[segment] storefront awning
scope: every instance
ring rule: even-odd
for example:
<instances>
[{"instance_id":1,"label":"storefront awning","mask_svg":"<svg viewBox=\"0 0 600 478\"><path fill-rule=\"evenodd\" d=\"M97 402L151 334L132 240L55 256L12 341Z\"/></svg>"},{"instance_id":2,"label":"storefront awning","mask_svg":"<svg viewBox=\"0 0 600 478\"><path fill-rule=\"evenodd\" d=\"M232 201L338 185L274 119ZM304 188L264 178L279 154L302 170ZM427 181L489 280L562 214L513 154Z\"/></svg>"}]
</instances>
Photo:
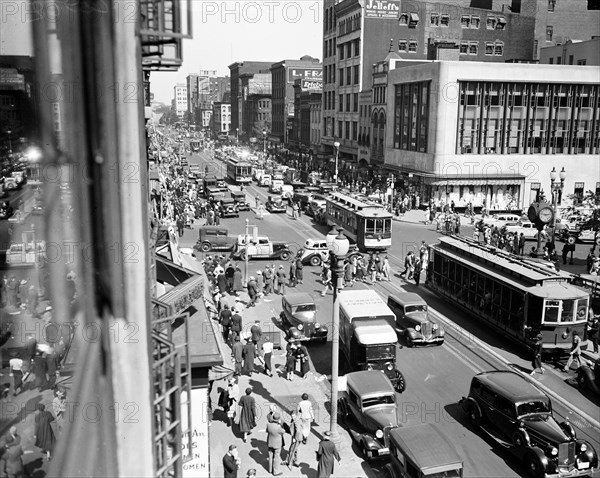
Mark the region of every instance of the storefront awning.
<instances>
[{"instance_id":1,"label":"storefront awning","mask_svg":"<svg viewBox=\"0 0 600 478\"><path fill-rule=\"evenodd\" d=\"M497 185L513 185L523 183L525 178L523 177L515 177L511 178L497 178L483 179L479 178L467 179L454 179L438 180L431 183L432 186L444 186L448 185L455 186L474 186Z\"/></svg>"}]
</instances>

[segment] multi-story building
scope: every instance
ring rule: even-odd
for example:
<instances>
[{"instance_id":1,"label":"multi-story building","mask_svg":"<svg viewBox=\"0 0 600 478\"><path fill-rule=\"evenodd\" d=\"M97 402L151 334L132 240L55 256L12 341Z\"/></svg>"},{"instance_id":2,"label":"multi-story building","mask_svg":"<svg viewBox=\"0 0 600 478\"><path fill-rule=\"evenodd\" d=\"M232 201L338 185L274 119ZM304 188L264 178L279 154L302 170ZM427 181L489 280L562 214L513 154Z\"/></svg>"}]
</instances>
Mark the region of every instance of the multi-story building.
<instances>
[{"instance_id":1,"label":"multi-story building","mask_svg":"<svg viewBox=\"0 0 600 478\"><path fill-rule=\"evenodd\" d=\"M211 120L211 129L214 135L228 133L230 129L231 117L231 106L229 103L221 102L215 102L213 105L213 110Z\"/></svg>"},{"instance_id":2,"label":"multi-story building","mask_svg":"<svg viewBox=\"0 0 600 478\"><path fill-rule=\"evenodd\" d=\"M360 106L361 91L371 89L372 65L386 58L390 40L400 57L418 60L450 60L488 62L519 62L535 60L545 30L549 27L547 39L552 44L558 38L588 38L599 33L600 25L600 11L587 10L595 2L538 0L489 0L485 1L459 0L452 2L430 2L417 0L409 2L361 2L357 0L324 0L323 60L324 65L323 120L323 150L325 157L334 155L334 142L340 142L340 158L354 162L366 158L364 145L359 145L360 124L363 119ZM552 23L561 25L552 29ZM570 4L574 12L567 11Z\"/></svg>"},{"instance_id":3,"label":"multi-story building","mask_svg":"<svg viewBox=\"0 0 600 478\"><path fill-rule=\"evenodd\" d=\"M199 75L194 73L189 75L186 77L187 99L187 111L195 112L196 108L198 104L198 80Z\"/></svg>"},{"instance_id":4,"label":"multi-story building","mask_svg":"<svg viewBox=\"0 0 600 478\"><path fill-rule=\"evenodd\" d=\"M385 167L411 180L407 182L424 200L454 202L459 207L472 203L493 210L523 209L538 196L541 188L549 194L549 173L553 167L559 172L564 166L567 174L562 202L572 195L576 203L588 189L600 191L600 120L600 67L498 63L433 61L424 63L399 61L388 73L385 143Z\"/></svg>"},{"instance_id":5,"label":"multi-story building","mask_svg":"<svg viewBox=\"0 0 600 478\"><path fill-rule=\"evenodd\" d=\"M173 103L174 110L178 117L183 118L184 114L188 111L187 106L187 97L188 99L187 90L187 84L175 84L174 90L174 94Z\"/></svg>"},{"instance_id":6,"label":"multi-story building","mask_svg":"<svg viewBox=\"0 0 600 478\"><path fill-rule=\"evenodd\" d=\"M288 142L288 135L293 124L294 110L294 89L293 85L295 80L304 78L308 80L322 80L322 65L319 60L310 56L306 55L297 60L285 60L272 64L270 70L272 74L272 125L269 140L275 143L284 144Z\"/></svg>"},{"instance_id":7,"label":"multi-story building","mask_svg":"<svg viewBox=\"0 0 600 478\"><path fill-rule=\"evenodd\" d=\"M321 91L321 95L314 95L309 99L310 121L310 134L309 155L313 161L320 149L321 141L322 107L322 89Z\"/></svg>"},{"instance_id":8,"label":"multi-story building","mask_svg":"<svg viewBox=\"0 0 600 478\"><path fill-rule=\"evenodd\" d=\"M231 73L230 82L231 104L231 115L232 113L231 129L232 133L236 134L243 122L243 104L242 90L240 82L240 76L247 74L260 73L268 73L273 62L244 61L231 64L229 67Z\"/></svg>"},{"instance_id":9,"label":"multi-story building","mask_svg":"<svg viewBox=\"0 0 600 478\"><path fill-rule=\"evenodd\" d=\"M314 124L311 115L316 103L322 101L322 80L297 79L294 83L294 116L292 132L288 140L288 144L302 153L308 153L311 148L312 140L311 136L314 136L312 129Z\"/></svg>"},{"instance_id":10,"label":"multi-story building","mask_svg":"<svg viewBox=\"0 0 600 478\"><path fill-rule=\"evenodd\" d=\"M271 108L272 78L270 72L263 72L261 73L244 73L239 76L239 82L241 94L241 101L237 103L240 105L241 121L238 130L231 131L244 140L254 137L262 137L262 131L271 129Z\"/></svg>"},{"instance_id":11,"label":"multi-story building","mask_svg":"<svg viewBox=\"0 0 600 478\"><path fill-rule=\"evenodd\" d=\"M584 41L566 41L564 44L542 48L540 50L540 63L545 64L555 64L600 66L600 36L590 40Z\"/></svg>"}]
</instances>

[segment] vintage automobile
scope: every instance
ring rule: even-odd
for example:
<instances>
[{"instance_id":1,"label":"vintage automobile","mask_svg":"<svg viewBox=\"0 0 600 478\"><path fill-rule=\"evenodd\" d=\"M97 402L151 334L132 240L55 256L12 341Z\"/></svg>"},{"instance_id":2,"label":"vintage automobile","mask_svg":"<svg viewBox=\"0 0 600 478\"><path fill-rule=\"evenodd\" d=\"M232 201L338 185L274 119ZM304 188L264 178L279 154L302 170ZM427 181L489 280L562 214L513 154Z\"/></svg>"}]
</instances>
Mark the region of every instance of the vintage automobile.
<instances>
[{"instance_id":1,"label":"vintage automobile","mask_svg":"<svg viewBox=\"0 0 600 478\"><path fill-rule=\"evenodd\" d=\"M249 202L246 201L246 196L245 192L241 191L232 191L231 194L232 199L233 199L237 206L239 211L248 211L250 210L250 206Z\"/></svg>"},{"instance_id":2,"label":"vintage automobile","mask_svg":"<svg viewBox=\"0 0 600 478\"><path fill-rule=\"evenodd\" d=\"M507 213L505 214L495 214L491 216L487 216L487 217L483 219L484 224L500 227L504 225L509 223L513 224L518 222L522 218L518 214Z\"/></svg>"},{"instance_id":3,"label":"vintage automobile","mask_svg":"<svg viewBox=\"0 0 600 478\"><path fill-rule=\"evenodd\" d=\"M329 250L326 241L323 239L318 239L315 238L311 239L307 239L303 247L298 251L297 256L302 262L304 264L315 266L320 266L323 262L327 262L329 259ZM356 245L351 245L347 256L350 260L353 257L361 254Z\"/></svg>"},{"instance_id":4,"label":"vintage automobile","mask_svg":"<svg viewBox=\"0 0 600 478\"><path fill-rule=\"evenodd\" d=\"M416 426L394 428L390 431L389 443L391 462L386 465L389 478L411 477L420 478L434 477L439 478L463 478L463 463L451 441L445 436L436 424L425 424Z\"/></svg>"},{"instance_id":5,"label":"vintage automobile","mask_svg":"<svg viewBox=\"0 0 600 478\"><path fill-rule=\"evenodd\" d=\"M338 407L339 423L348 430L352 439L356 443L367 460L390 457L389 438L390 430L398 426L399 420L395 389L385 374L377 370L368 370L349 373L340 379Z\"/></svg>"},{"instance_id":6,"label":"vintage automobile","mask_svg":"<svg viewBox=\"0 0 600 478\"><path fill-rule=\"evenodd\" d=\"M37 263L43 263L46 256L46 245L45 241L36 241L34 244L33 242L27 243L12 243L6 253L6 262L12 266L23 266L34 265Z\"/></svg>"},{"instance_id":7,"label":"vintage automobile","mask_svg":"<svg viewBox=\"0 0 600 478\"><path fill-rule=\"evenodd\" d=\"M592 368L591 364L580 366L577 371L577 380L579 387L583 390L588 390L592 391L595 395L600 395L600 358L595 360L593 368Z\"/></svg>"},{"instance_id":8,"label":"vintage automobile","mask_svg":"<svg viewBox=\"0 0 600 478\"><path fill-rule=\"evenodd\" d=\"M501 228L501 234L504 233L507 241L512 241L515 234L519 236L522 232L525 240L537 240L539 232L535 225L531 221L525 220L520 220L515 223L508 223ZM549 234L546 230L542 230L542 241L545 242L550 238Z\"/></svg>"},{"instance_id":9,"label":"vintage automobile","mask_svg":"<svg viewBox=\"0 0 600 478\"><path fill-rule=\"evenodd\" d=\"M317 309L314 299L307 293L286 293L282 299L282 311L280 315L281 322L283 326L287 331L288 340L292 339L296 341L315 341L327 342L328 328L317 321Z\"/></svg>"},{"instance_id":10,"label":"vintage automobile","mask_svg":"<svg viewBox=\"0 0 600 478\"><path fill-rule=\"evenodd\" d=\"M460 402L472 426L483 431L498 443L512 452L523 463L528 474L531 478L554 477L574 477L594 475L598 474L598 457L591 444L584 440L577 439L575 431L568 421L560 423L553 417L551 399L523 376L511 371L491 371L478 374L472 379L468 398L463 397Z\"/></svg>"},{"instance_id":11,"label":"vintage automobile","mask_svg":"<svg viewBox=\"0 0 600 478\"><path fill-rule=\"evenodd\" d=\"M287 209L287 202L283 200L282 196L278 195L269 195L268 200L266 204L266 210L272 213L285 213Z\"/></svg>"},{"instance_id":12,"label":"vintage automobile","mask_svg":"<svg viewBox=\"0 0 600 478\"><path fill-rule=\"evenodd\" d=\"M236 242L234 237L230 237L228 233L228 229L217 226L201 226L199 230L199 238L193 249L203 252L216 251L231 251L235 248Z\"/></svg>"},{"instance_id":13,"label":"vintage automobile","mask_svg":"<svg viewBox=\"0 0 600 478\"><path fill-rule=\"evenodd\" d=\"M326 204L326 200L324 196L320 195L313 195L313 196L306 210L306 213L314 218L320 212L325 210Z\"/></svg>"},{"instance_id":14,"label":"vintage automobile","mask_svg":"<svg viewBox=\"0 0 600 478\"><path fill-rule=\"evenodd\" d=\"M272 179L269 186L269 192L277 194L277 193L281 193L284 185L284 183L282 179Z\"/></svg>"},{"instance_id":15,"label":"vintage automobile","mask_svg":"<svg viewBox=\"0 0 600 478\"><path fill-rule=\"evenodd\" d=\"M263 174L258 182L259 184L259 186L268 187L270 186L271 182L271 175L269 174Z\"/></svg>"},{"instance_id":16,"label":"vintage automobile","mask_svg":"<svg viewBox=\"0 0 600 478\"><path fill-rule=\"evenodd\" d=\"M233 198L224 198L220 200L221 208L220 213L221 217L239 217L239 210L236 203Z\"/></svg>"},{"instance_id":17,"label":"vintage automobile","mask_svg":"<svg viewBox=\"0 0 600 478\"><path fill-rule=\"evenodd\" d=\"M428 311L427 303L417 293L399 293L388 297L388 305L396 317L396 331L404 336L408 347L412 347L415 345L441 345L444 341L445 333L443 328L438 324L431 320Z\"/></svg>"},{"instance_id":18,"label":"vintage automobile","mask_svg":"<svg viewBox=\"0 0 600 478\"><path fill-rule=\"evenodd\" d=\"M7 219L9 218L13 215L14 211L13 207L11 206L9 201L0 201L0 219Z\"/></svg>"},{"instance_id":19,"label":"vintage automobile","mask_svg":"<svg viewBox=\"0 0 600 478\"><path fill-rule=\"evenodd\" d=\"M242 234L238 236L237 245L233 256L241 260L245 260L247 255L248 259L256 258L269 259L280 259L286 261L291 257L291 252L287 243L282 241L272 241L267 237L263 236L259 236L255 238L249 236L248 246L246 243L246 236Z\"/></svg>"}]
</instances>

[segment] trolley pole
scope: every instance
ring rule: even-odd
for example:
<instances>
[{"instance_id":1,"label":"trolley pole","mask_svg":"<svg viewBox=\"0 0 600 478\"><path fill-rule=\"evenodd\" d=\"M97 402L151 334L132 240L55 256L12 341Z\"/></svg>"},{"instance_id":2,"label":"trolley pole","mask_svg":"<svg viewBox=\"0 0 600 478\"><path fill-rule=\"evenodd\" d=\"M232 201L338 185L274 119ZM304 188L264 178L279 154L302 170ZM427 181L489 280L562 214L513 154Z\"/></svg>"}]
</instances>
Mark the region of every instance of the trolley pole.
<instances>
[{"instance_id":1,"label":"trolley pole","mask_svg":"<svg viewBox=\"0 0 600 478\"><path fill-rule=\"evenodd\" d=\"M244 260L245 264L244 277L244 284L246 287L248 282L249 254L249 220L247 217L245 221L246 222L245 237L245 243L246 247Z\"/></svg>"}]
</instances>

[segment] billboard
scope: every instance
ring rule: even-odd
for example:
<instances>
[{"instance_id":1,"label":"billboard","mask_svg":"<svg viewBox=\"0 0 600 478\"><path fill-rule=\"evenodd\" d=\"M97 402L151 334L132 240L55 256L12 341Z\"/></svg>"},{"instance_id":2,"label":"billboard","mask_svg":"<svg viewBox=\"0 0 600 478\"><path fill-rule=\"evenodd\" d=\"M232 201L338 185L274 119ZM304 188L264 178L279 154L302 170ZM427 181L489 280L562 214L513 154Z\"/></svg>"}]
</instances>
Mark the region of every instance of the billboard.
<instances>
[{"instance_id":1,"label":"billboard","mask_svg":"<svg viewBox=\"0 0 600 478\"><path fill-rule=\"evenodd\" d=\"M322 72L322 68L295 68L291 67L287 69L288 75L288 83L293 83L297 79L301 79L318 80L322 81L323 76Z\"/></svg>"},{"instance_id":2,"label":"billboard","mask_svg":"<svg viewBox=\"0 0 600 478\"><path fill-rule=\"evenodd\" d=\"M399 17L400 5L400 0L366 0L365 7L365 18L372 18L395 19Z\"/></svg>"},{"instance_id":3,"label":"billboard","mask_svg":"<svg viewBox=\"0 0 600 478\"><path fill-rule=\"evenodd\" d=\"M301 89L304 91L308 90L309 91L313 91L320 92L322 91L323 83L321 79L317 80L316 79L312 80L304 78L301 81Z\"/></svg>"}]
</instances>

